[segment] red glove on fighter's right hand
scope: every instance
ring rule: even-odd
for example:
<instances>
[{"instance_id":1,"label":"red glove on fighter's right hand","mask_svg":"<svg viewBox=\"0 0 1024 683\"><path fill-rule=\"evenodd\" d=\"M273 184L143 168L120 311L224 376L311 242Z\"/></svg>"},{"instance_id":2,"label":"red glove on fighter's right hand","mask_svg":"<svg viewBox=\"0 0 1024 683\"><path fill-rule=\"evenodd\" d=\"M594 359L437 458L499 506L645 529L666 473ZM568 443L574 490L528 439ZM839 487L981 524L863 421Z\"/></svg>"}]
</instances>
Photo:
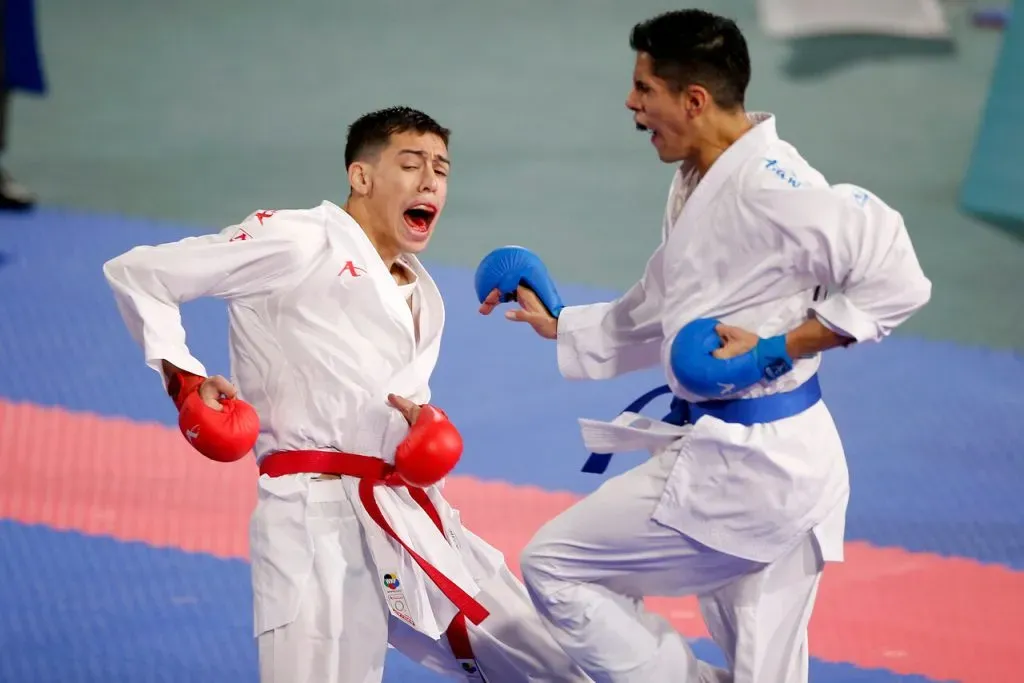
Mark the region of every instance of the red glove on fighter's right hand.
<instances>
[{"instance_id":1,"label":"red glove on fighter's right hand","mask_svg":"<svg viewBox=\"0 0 1024 683\"><path fill-rule=\"evenodd\" d=\"M424 488L437 483L450 473L461 457L463 446L461 435L442 410L430 405L423 405L407 436L397 447L395 455L395 469L400 478L411 486Z\"/></svg>"},{"instance_id":2,"label":"red glove on fighter's right hand","mask_svg":"<svg viewBox=\"0 0 1024 683\"><path fill-rule=\"evenodd\" d=\"M254 408L245 402L235 398L219 400L222 410L218 411L205 404L199 390L205 379L189 373L175 372L168 381L168 391L179 411L179 427L185 437L196 450L209 459L221 462L231 462L239 460L253 448L259 432L259 420Z\"/></svg>"}]
</instances>

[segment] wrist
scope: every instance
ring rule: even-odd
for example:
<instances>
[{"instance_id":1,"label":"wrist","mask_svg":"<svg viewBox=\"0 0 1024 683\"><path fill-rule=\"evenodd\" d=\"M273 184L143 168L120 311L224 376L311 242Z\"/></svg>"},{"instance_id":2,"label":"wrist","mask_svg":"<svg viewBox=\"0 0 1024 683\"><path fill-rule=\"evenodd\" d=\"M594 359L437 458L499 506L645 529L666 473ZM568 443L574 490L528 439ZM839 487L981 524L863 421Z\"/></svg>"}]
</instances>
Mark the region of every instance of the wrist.
<instances>
[{"instance_id":1,"label":"wrist","mask_svg":"<svg viewBox=\"0 0 1024 683\"><path fill-rule=\"evenodd\" d=\"M834 331L815 318L811 318L785 335L785 349L791 358L810 357L827 350L838 347L847 346L855 341Z\"/></svg>"},{"instance_id":2,"label":"wrist","mask_svg":"<svg viewBox=\"0 0 1024 683\"><path fill-rule=\"evenodd\" d=\"M786 352L792 359L804 355L800 350L799 340L795 334L791 331L785 335L785 348Z\"/></svg>"},{"instance_id":3,"label":"wrist","mask_svg":"<svg viewBox=\"0 0 1024 683\"><path fill-rule=\"evenodd\" d=\"M793 364L793 357L788 348L788 335L778 335L773 337L763 338L757 344L758 365L763 377L770 380L776 379L792 370Z\"/></svg>"},{"instance_id":4,"label":"wrist","mask_svg":"<svg viewBox=\"0 0 1024 683\"><path fill-rule=\"evenodd\" d=\"M185 400L191 393L196 392L205 380L204 378L171 366L172 370L167 374L167 392L174 403L176 408L180 411Z\"/></svg>"}]
</instances>

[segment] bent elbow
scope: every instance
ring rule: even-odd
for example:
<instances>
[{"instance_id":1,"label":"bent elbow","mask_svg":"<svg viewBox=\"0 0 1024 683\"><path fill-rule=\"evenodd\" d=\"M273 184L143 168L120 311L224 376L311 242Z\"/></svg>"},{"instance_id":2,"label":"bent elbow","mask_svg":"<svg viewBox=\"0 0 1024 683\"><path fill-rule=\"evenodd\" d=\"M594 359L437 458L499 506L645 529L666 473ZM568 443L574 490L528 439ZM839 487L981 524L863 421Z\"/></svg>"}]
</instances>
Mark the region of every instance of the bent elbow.
<instances>
[{"instance_id":1,"label":"bent elbow","mask_svg":"<svg viewBox=\"0 0 1024 683\"><path fill-rule=\"evenodd\" d=\"M921 309L931 301L933 286L931 281L925 276L922 273L918 279L908 288L908 297L915 312Z\"/></svg>"},{"instance_id":2,"label":"bent elbow","mask_svg":"<svg viewBox=\"0 0 1024 683\"><path fill-rule=\"evenodd\" d=\"M103 274L108 284L112 286L123 283L127 280L128 267L127 260L127 254L123 254L106 261L102 267Z\"/></svg>"},{"instance_id":3,"label":"bent elbow","mask_svg":"<svg viewBox=\"0 0 1024 683\"><path fill-rule=\"evenodd\" d=\"M106 261L102 268L106 280L112 285L119 284L124 285L133 279L133 272L139 271L140 267L145 265L148 259L146 253L147 247L138 246L131 249Z\"/></svg>"}]
</instances>

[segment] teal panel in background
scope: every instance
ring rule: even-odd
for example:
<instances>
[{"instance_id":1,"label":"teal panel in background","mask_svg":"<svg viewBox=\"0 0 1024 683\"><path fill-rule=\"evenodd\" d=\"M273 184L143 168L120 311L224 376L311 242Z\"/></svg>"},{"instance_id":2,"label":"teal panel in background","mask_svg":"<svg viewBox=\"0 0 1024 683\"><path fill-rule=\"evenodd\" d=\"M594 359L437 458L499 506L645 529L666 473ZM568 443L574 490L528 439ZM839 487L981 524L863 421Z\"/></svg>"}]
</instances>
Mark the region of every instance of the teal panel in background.
<instances>
[{"instance_id":1,"label":"teal panel in background","mask_svg":"<svg viewBox=\"0 0 1024 683\"><path fill-rule=\"evenodd\" d=\"M1011 19L1007 24L1002 45L995 67L985 110L980 122L975 146L963 185L961 203L964 210L1009 228L1024 236L1024 134L1020 133L1024 120L1024 23L1019 19L1019 10L1017 20ZM1017 10L1022 4L1017 1Z\"/></svg>"}]
</instances>

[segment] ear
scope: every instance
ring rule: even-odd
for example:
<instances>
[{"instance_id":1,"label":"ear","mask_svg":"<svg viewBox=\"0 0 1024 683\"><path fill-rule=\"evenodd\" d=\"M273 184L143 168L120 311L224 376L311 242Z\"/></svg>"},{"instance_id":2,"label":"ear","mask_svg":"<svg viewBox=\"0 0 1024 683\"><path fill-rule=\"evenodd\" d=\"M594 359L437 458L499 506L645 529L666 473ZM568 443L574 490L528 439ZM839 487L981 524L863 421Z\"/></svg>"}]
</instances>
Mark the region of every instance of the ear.
<instances>
[{"instance_id":1,"label":"ear","mask_svg":"<svg viewBox=\"0 0 1024 683\"><path fill-rule=\"evenodd\" d=\"M691 84L684 89L681 95L685 110L692 117L696 117L703 113L708 109L711 102L711 98L709 93L704 87L695 84Z\"/></svg>"},{"instance_id":2,"label":"ear","mask_svg":"<svg viewBox=\"0 0 1024 683\"><path fill-rule=\"evenodd\" d=\"M348 173L348 179L351 189L354 194L364 196L370 193L372 186L372 167L364 162L356 161L349 166Z\"/></svg>"}]
</instances>

